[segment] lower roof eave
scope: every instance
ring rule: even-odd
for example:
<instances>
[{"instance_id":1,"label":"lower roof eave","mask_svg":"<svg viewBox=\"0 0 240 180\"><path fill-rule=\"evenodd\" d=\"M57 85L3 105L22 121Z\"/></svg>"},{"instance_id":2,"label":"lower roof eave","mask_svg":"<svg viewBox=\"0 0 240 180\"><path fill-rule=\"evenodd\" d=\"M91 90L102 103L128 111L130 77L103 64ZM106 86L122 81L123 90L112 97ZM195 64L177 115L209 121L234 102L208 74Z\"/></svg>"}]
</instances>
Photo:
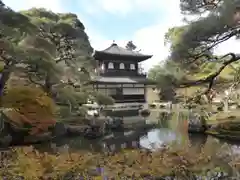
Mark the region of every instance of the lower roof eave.
<instances>
[{"instance_id":1,"label":"lower roof eave","mask_svg":"<svg viewBox=\"0 0 240 180\"><path fill-rule=\"evenodd\" d=\"M152 84L152 81L146 78L147 77L142 78L144 77L115 77L117 76L113 77L109 77L99 76L92 79L92 83L103 84L150 84L148 83Z\"/></svg>"},{"instance_id":2,"label":"lower roof eave","mask_svg":"<svg viewBox=\"0 0 240 180\"><path fill-rule=\"evenodd\" d=\"M91 81L91 84L140 84L151 85L155 85L155 83L151 82L150 82L146 80L146 81L131 82L109 82L95 81Z\"/></svg>"}]
</instances>

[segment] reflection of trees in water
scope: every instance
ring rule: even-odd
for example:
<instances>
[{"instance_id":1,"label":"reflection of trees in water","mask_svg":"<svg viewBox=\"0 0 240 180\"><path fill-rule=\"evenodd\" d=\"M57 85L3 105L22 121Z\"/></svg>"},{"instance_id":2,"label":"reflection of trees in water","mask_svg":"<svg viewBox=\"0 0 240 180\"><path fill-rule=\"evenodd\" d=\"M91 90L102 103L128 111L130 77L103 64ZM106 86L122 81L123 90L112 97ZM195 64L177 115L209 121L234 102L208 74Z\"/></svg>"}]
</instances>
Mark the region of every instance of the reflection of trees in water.
<instances>
[{"instance_id":1,"label":"reflection of trees in water","mask_svg":"<svg viewBox=\"0 0 240 180\"><path fill-rule=\"evenodd\" d=\"M168 112L164 111L166 112L160 112L158 116L158 122L160 126L160 127L167 128L171 128L169 127L170 125L170 121L174 121L174 125L175 123L177 128L181 128L183 124L184 125L185 125L187 120L188 120L189 116L188 113L184 112L174 111L176 112Z\"/></svg>"},{"instance_id":2,"label":"reflection of trees in water","mask_svg":"<svg viewBox=\"0 0 240 180\"><path fill-rule=\"evenodd\" d=\"M51 153L62 152L68 151L68 150L72 152L76 152L80 150L84 150L99 151L100 148L101 150L101 146L98 142L98 140L91 140L85 139L81 137L69 137L65 138L61 138L61 140L55 139L50 142L42 144L37 144L33 146L39 151L42 152L47 152Z\"/></svg>"},{"instance_id":3,"label":"reflection of trees in water","mask_svg":"<svg viewBox=\"0 0 240 180\"><path fill-rule=\"evenodd\" d=\"M176 112L177 116L176 114L176 120L175 118L176 123L176 127L180 130L187 131L188 127L189 113L187 112Z\"/></svg>"},{"instance_id":4,"label":"reflection of trees in water","mask_svg":"<svg viewBox=\"0 0 240 180\"><path fill-rule=\"evenodd\" d=\"M198 150L199 150L200 153L202 147L206 144L208 136L204 134L193 134L189 133L188 136L190 144L190 145Z\"/></svg>"},{"instance_id":5,"label":"reflection of trees in water","mask_svg":"<svg viewBox=\"0 0 240 180\"><path fill-rule=\"evenodd\" d=\"M188 121L189 117L189 112L179 112L178 119L179 122L181 123L185 121Z\"/></svg>"},{"instance_id":6,"label":"reflection of trees in water","mask_svg":"<svg viewBox=\"0 0 240 180\"><path fill-rule=\"evenodd\" d=\"M101 150L105 152L112 152L119 151L123 149L128 149L137 148L141 147L139 145L139 141L141 136L145 135L146 132L142 131L128 131L130 132L125 132L113 133L111 137L111 134L110 137L106 138L105 138L101 141L102 147L102 149Z\"/></svg>"},{"instance_id":7,"label":"reflection of trees in water","mask_svg":"<svg viewBox=\"0 0 240 180\"><path fill-rule=\"evenodd\" d=\"M169 122L172 118L173 114L172 112L160 112L158 116L158 123L160 127L164 128L168 128L169 126Z\"/></svg>"},{"instance_id":8,"label":"reflection of trees in water","mask_svg":"<svg viewBox=\"0 0 240 180\"><path fill-rule=\"evenodd\" d=\"M149 129L139 129L135 131L123 132L115 132L105 137L105 138L93 140L89 140L84 138L76 137L62 138L62 140L56 139L48 143L39 145L35 145L35 148L42 152L54 153L61 152L75 152L83 150L91 151L96 152L114 152L119 151L125 149L133 149L138 148L140 147L139 143L140 139L140 137L145 136L149 130Z\"/></svg>"}]
</instances>

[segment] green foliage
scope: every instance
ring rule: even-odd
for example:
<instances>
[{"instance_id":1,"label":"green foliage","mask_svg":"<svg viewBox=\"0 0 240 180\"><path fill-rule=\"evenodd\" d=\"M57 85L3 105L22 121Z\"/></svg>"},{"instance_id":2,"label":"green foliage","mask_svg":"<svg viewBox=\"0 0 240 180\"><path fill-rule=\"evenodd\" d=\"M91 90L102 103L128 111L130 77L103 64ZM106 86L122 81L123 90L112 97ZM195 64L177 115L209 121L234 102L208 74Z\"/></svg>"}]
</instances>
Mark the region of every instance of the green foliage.
<instances>
[{"instance_id":1,"label":"green foliage","mask_svg":"<svg viewBox=\"0 0 240 180\"><path fill-rule=\"evenodd\" d=\"M28 78L30 82L42 88L49 95L54 98L57 96L59 100L72 106L85 103L88 96L84 86L89 81L93 71L94 60L90 56L93 50L89 42L88 37L84 31L84 27L75 14L67 13L69 14L54 13L41 8L39 9L35 8L18 13L2 5L0 11L1 14L0 21L4 26L0 42L4 49L4 54L0 54L0 60L3 59L4 61L3 65L4 79L2 87L4 87L12 73L17 68L19 73L24 72L24 78ZM13 17L12 21L8 21L8 19ZM8 69L9 70L5 73L4 69ZM75 86L76 82L78 87ZM84 71L80 71L84 68ZM16 19L18 23L15 22Z\"/></svg>"},{"instance_id":2,"label":"green foliage","mask_svg":"<svg viewBox=\"0 0 240 180\"><path fill-rule=\"evenodd\" d=\"M194 0L191 4L188 0L183 0L181 3L182 7L186 7L182 9L184 13L185 12L191 9L194 13L198 14L198 10L203 9L208 11L207 15L189 23L188 27L182 35L180 40L173 50L172 54L172 58L180 61L184 59L187 62L191 62L194 57L200 58L207 55L209 49L211 51L217 45L235 36L236 37L238 33L236 32L238 24L234 18L236 10L238 6L238 1L230 1L222 0L222 3L216 5L214 9L207 9L207 6L203 6L200 8ZM202 3L204 1L198 1ZM198 51L194 50L198 49Z\"/></svg>"},{"instance_id":3,"label":"green foliage","mask_svg":"<svg viewBox=\"0 0 240 180\"><path fill-rule=\"evenodd\" d=\"M86 103L92 90L85 86L89 81L93 73L94 60L91 56L93 50L89 42L87 34L84 31L84 27L75 14L67 13L68 14L56 13L40 8L41 9L34 8L24 11L16 12L0 4L0 24L2 28L0 32L0 44L4 49L4 53L0 55L0 60L3 60L1 72L3 72L4 81L2 81L1 87L5 87L6 83L11 76L13 71L15 76L21 73L21 77L29 81L33 86L35 85L40 88L58 103L67 105L69 110L70 114L76 111L80 105ZM11 100L11 96L7 95L4 99L4 106L6 106L6 102ZM82 110L77 112L84 116L84 110ZM23 98L20 96L18 97L12 96L16 98Z\"/></svg>"},{"instance_id":4,"label":"green foliage","mask_svg":"<svg viewBox=\"0 0 240 180\"><path fill-rule=\"evenodd\" d=\"M15 32L19 31L21 34L28 33L32 33L34 29L35 31L36 29L36 27L32 24L30 23L29 19L25 16L19 13L17 13L9 8L3 5L0 5L0 16L1 30L1 34L3 31L3 34L6 33L8 34L7 30L17 30ZM9 31L11 32L13 31ZM11 35L12 37L12 34Z\"/></svg>"},{"instance_id":5,"label":"green foliage","mask_svg":"<svg viewBox=\"0 0 240 180\"><path fill-rule=\"evenodd\" d=\"M202 69L199 67L203 64L206 64L206 57L200 57L195 59L193 58L190 60L188 60L192 62L187 64L184 62L186 61L186 57L182 57L173 53L171 58L170 59L178 64L179 68L186 71L185 74L189 74L201 72ZM170 28L165 35L165 45L169 45L170 46L170 50L173 52L178 48L181 43L182 36L184 36L184 33L187 32L190 26L188 25L183 25L185 26L181 26ZM192 50L191 49L191 53L197 53L197 54L203 49L201 48L197 48ZM207 50L205 52L206 55L211 57L212 55L211 51Z\"/></svg>"},{"instance_id":6,"label":"green foliage","mask_svg":"<svg viewBox=\"0 0 240 180\"><path fill-rule=\"evenodd\" d=\"M170 100L174 99L175 93L175 89L180 82L185 78L185 73L183 72L178 64L170 60L166 60L162 65L160 64L155 66L151 69L150 70L148 74L148 77L157 83L157 87L161 90L160 92L160 96L162 100Z\"/></svg>"},{"instance_id":7,"label":"green foliage","mask_svg":"<svg viewBox=\"0 0 240 180\"><path fill-rule=\"evenodd\" d=\"M79 93L74 87L67 85L61 88L57 88L56 93L57 93L57 97L56 98L59 103L69 104L74 107L81 105L79 104L83 104L87 103L88 95L89 94L80 91Z\"/></svg>"},{"instance_id":8,"label":"green foliage","mask_svg":"<svg viewBox=\"0 0 240 180\"><path fill-rule=\"evenodd\" d=\"M113 98L110 97L98 92L95 92L94 95L94 100L98 103L96 104L103 105L113 105L114 103L114 102Z\"/></svg>"},{"instance_id":9,"label":"green foliage","mask_svg":"<svg viewBox=\"0 0 240 180\"><path fill-rule=\"evenodd\" d=\"M21 45L21 41L27 36L31 36L37 33L37 27L30 22L29 18L10 9L2 4L1 3L0 10L0 24L1 28L0 33L0 45L1 47L0 58L2 70L1 83L0 95L1 93L0 99L2 96L3 88L4 88L13 71L19 68L20 67L16 65L22 64L20 65L24 66L25 62L29 59L29 55L26 47ZM37 48L36 51L34 52L37 52Z\"/></svg>"},{"instance_id":10,"label":"green foliage","mask_svg":"<svg viewBox=\"0 0 240 180\"><path fill-rule=\"evenodd\" d=\"M173 85L177 83L177 82L182 80L183 79L185 74L183 73L178 64L170 60L167 60L163 63L165 64L159 64L155 66L151 69L149 70L148 77L153 80L157 82L157 83L160 87L164 86Z\"/></svg>"},{"instance_id":11,"label":"green foliage","mask_svg":"<svg viewBox=\"0 0 240 180\"><path fill-rule=\"evenodd\" d=\"M38 18L45 22L50 22L54 23L58 22L62 23L64 22L67 24L74 25L79 28L83 30L85 29L84 25L79 21L76 14L70 13L55 13L47 10L43 8L32 8L32 9L25 11L21 11L21 14L23 14L29 17L36 17L32 19L33 21L37 19Z\"/></svg>"},{"instance_id":12,"label":"green foliage","mask_svg":"<svg viewBox=\"0 0 240 180\"><path fill-rule=\"evenodd\" d=\"M41 86L51 86L55 84L59 84L62 78L67 79L72 82L79 81L82 75L79 69L84 65L89 65L86 67L91 67L91 62L87 64L86 62L91 60L88 55L93 51L90 45L87 37L84 31L78 29L72 22L77 21L76 16L72 15L56 14L52 12L47 11L44 9L30 9L30 10L22 12L26 15L41 29L41 31L37 38L44 41L37 41L31 38L30 39L34 47L38 47L51 56L45 58L46 59L51 59L52 67L48 69L46 68L51 66L29 66L37 72L42 72L36 75L32 74L31 81L37 83L38 83L44 80L44 84ZM52 69L57 69L63 72L59 76L51 76L56 74L51 72ZM72 21L65 21L68 19L72 19ZM41 60L43 60L44 56L41 56ZM88 76L85 80L90 80ZM51 74L50 78L48 74ZM84 48L82 47L84 44Z\"/></svg>"},{"instance_id":13,"label":"green foliage","mask_svg":"<svg viewBox=\"0 0 240 180\"><path fill-rule=\"evenodd\" d=\"M181 37L184 32L185 31L187 30L187 26L178 26L180 27L175 27L168 29L168 30L165 34L164 40L165 38L164 44L166 45L170 45L171 49L174 48L175 45L178 44L181 39Z\"/></svg>"},{"instance_id":14,"label":"green foliage","mask_svg":"<svg viewBox=\"0 0 240 180\"><path fill-rule=\"evenodd\" d=\"M131 41L127 41L129 42L126 44L126 49L133 51L136 50L137 46Z\"/></svg>"},{"instance_id":15,"label":"green foliage","mask_svg":"<svg viewBox=\"0 0 240 180\"><path fill-rule=\"evenodd\" d=\"M59 105L58 108L56 115L59 119L64 121L65 122L70 122L79 123L83 122L79 120L85 119L85 117L87 113L87 109L84 107L83 106L75 108L71 108L71 106L67 105Z\"/></svg>"},{"instance_id":16,"label":"green foliage","mask_svg":"<svg viewBox=\"0 0 240 180\"><path fill-rule=\"evenodd\" d=\"M165 36L165 43L170 46L171 54L170 59L180 65L181 69L186 71L187 80L191 81L187 86L199 84L210 84L206 90L206 94L210 88L211 89L215 81L221 82L219 80L226 82L238 81L238 76L237 78L238 70L234 66L238 66L236 62L240 59L239 55L232 53L221 56L214 52L215 48L227 40L235 38L239 39L239 1L215 0L211 1L199 0L182 0L180 3L181 12L186 16L184 17L186 25L169 29ZM193 19L191 15L195 15L195 19ZM187 20L189 16L192 20ZM201 15L205 12L204 16Z\"/></svg>"}]
</instances>

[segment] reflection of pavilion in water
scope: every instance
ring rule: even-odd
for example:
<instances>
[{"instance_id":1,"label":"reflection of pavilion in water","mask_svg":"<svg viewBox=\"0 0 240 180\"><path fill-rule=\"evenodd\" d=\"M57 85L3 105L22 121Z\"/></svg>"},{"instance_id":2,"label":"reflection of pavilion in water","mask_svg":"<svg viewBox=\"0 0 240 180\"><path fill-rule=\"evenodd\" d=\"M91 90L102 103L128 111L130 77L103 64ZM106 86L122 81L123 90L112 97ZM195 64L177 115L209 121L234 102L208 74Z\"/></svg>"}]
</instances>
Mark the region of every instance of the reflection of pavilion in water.
<instances>
[{"instance_id":1,"label":"reflection of pavilion in water","mask_svg":"<svg viewBox=\"0 0 240 180\"><path fill-rule=\"evenodd\" d=\"M188 134L187 129L187 125L188 117L184 114L180 113L177 118L173 120L172 117L174 113L170 112L159 112L155 114L155 120L158 119L158 127L161 129L149 129L145 131L141 130L126 132L116 133L106 137L101 141L104 150L113 151L127 148L127 149L144 147L142 148L152 149L159 146L170 143L174 141L180 141L180 138L188 139L188 141L192 146L201 148L206 142L207 136L199 134ZM171 127L174 125L176 127Z\"/></svg>"},{"instance_id":2,"label":"reflection of pavilion in water","mask_svg":"<svg viewBox=\"0 0 240 180\"><path fill-rule=\"evenodd\" d=\"M82 150L88 150L96 152L109 151L113 152L118 151L125 149L133 149L140 148L140 138L146 135L150 129L152 127L147 127L149 128L140 128L133 131L121 132L115 132L100 139L90 140L82 138L76 138L56 139L49 144L49 148L44 148L46 149L44 150L49 149L50 152L55 151L68 151L65 149L70 149L72 152Z\"/></svg>"},{"instance_id":3,"label":"reflection of pavilion in water","mask_svg":"<svg viewBox=\"0 0 240 180\"><path fill-rule=\"evenodd\" d=\"M147 134L147 131L141 130L143 131L136 131L120 132L114 133L108 136L107 136L101 140L102 150L105 151L118 151L124 149L133 149L140 148L140 143L139 145L140 139L141 137Z\"/></svg>"},{"instance_id":4,"label":"reflection of pavilion in water","mask_svg":"<svg viewBox=\"0 0 240 180\"><path fill-rule=\"evenodd\" d=\"M143 148L151 150L154 150L160 148L164 145L170 143L174 141L181 142L178 140L180 140L177 136L177 134L171 130L166 128L161 128L163 129L153 129L146 131L141 131L137 133L131 131L124 135L116 137L108 137L106 138L102 141L103 145L103 150L108 151L117 151L123 149L139 148Z\"/></svg>"}]
</instances>

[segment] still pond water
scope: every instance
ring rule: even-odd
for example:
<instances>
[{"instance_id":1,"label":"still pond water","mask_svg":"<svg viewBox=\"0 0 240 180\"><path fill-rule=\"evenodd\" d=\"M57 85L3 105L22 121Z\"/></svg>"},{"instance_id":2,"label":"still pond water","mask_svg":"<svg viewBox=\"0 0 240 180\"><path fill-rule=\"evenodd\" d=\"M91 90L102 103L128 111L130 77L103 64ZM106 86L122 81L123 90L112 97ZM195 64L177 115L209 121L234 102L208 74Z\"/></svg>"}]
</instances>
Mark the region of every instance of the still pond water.
<instances>
[{"instance_id":1,"label":"still pond water","mask_svg":"<svg viewBox=\"0 0 240 180\"><path fill-rule=\"evenodd\" d=\"M187 133L187 125L188 117L186 112L175 112L169 113L166 112L152 111L149 117L145 118L138 116L124 116L124 122L134 123L133 129L123 132L114 132L100 139L94 140L90 140L79 137L63 138L60 140L53 142L34 146L38 149L45 151L56 151L54 150L62 151L67 150L72 152L76 152L80 150L101 151L101 152L112 151L118 151L122 149L143 148L154 150L165 144L173 143L173 142L179 146L183 143L189 143L194 150L200 151L201 147L208 147L208 149L217 149L226 144L235 152L240 152L239 148L240 142L228 142L216 139L210 136L204 135L191 135ZM142 124L146 122L149 123L154 124L154 127L148 128L136 128L138 124Z\"/></svg>"}]
</instances>

